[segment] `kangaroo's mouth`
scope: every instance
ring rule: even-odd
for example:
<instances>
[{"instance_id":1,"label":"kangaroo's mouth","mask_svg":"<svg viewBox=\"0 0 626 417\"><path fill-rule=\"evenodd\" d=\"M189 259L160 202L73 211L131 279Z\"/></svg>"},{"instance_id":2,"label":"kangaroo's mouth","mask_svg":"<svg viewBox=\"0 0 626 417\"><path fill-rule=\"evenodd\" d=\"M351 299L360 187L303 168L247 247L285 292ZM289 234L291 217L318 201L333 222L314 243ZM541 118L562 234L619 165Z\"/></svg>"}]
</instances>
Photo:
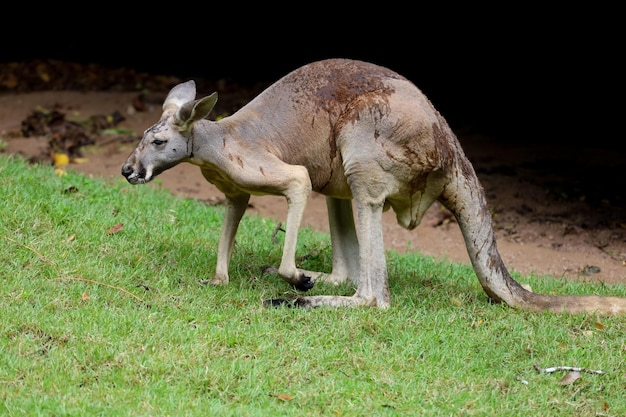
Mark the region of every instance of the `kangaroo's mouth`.
<instances>
[{"instance_id":1,"label":"kangaroo's mouth","mask_svg":"<svg viewBox=\"0 0 626 417\"><path fill-rule=\"evenodd\" d=\"M144 178L137 175L132 175L128 177L127 176L127 181L132 184L134 185L137 184L144 184L150 181L149 180L149 179Z\"/></svg>"},{"instance_id":2,"label":"kangaroo's mouth","mask_svg":"<svg viewBox=\"0 0 626 417\"><path fill-rule=\"evenodd\" d=\"M146 169L142 167L139 169L137 169L133 166L129 164L125 164L122 168L121 173L126 178L129 183L134 184L144 184L150 181L153 177L151 169Z\"/></svg>"}]
</instances>

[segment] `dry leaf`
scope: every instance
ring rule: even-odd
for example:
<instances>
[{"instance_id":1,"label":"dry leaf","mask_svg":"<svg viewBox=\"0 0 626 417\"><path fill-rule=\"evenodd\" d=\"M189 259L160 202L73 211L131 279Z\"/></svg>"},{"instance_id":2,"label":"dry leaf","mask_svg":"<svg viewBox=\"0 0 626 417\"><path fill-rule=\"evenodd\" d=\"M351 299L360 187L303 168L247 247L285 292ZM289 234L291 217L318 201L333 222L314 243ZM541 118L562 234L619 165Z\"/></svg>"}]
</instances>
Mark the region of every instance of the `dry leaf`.
<instances>
[{"instance_id":1,"label":"dry leaf","mask_svg":"<svg viewBox=\"0 0 626 417\"><path fill-rule=\"evenodd\" d=\"M47 65L43 64L38 64L36 67L37 74L39 75L40 79L46 83L50 81L51 78L49 74Z\"/></svg>"},{"instance_id":2,"label":"dry leaf","mask_svg":"<svg viewBox=\"0 0 626 417\"><path fill-rule=\"evenodd\" d=\"M111 227L107 232L107 234L113 234L117 233L122 230L123 226L122 222Z\"/></svg>"},{"instance_id":3,"label":"dry leaf","mask_svg":"<svg viewBox=\"0 0 626 417\"><path fill-rule=\"evenodd\" d=\"M73 241L74 239L75 241L75 236L76 238L75 234L73 234L69 236L66 240L67 243L68 241L68 243Z\"/></svg>"},{"instance_id":4,"label":"dry leaf","mask_svg":"<svg viewBox=\"0 0 626 417\"><path fill-rule=\"evenodd\" d=\"M85 293L83 293L81 297L83 301L87 301L91 298Z\"/></svg>"},{"instance_id":5,"label":"dry leaf","mask_svg":"<svg viewBox=\"0 0 626 417\"><path fill-rule=\"evenodd\" d=\"M2 83L7 89L11 89L15 88L18 84L18 80L16 76L12 74L10 74L4 79Z\"/></svg>"},{"instance_id":6,"label":"dry leaf","mask_svg":"<svg viewBox=\"0 0 626 417\"><path fill-rule=\"evenodd\" d=\"M62 168L68 165L69 163L69 157L67 154L63 153L57 153L55 152L53 157L54 161L54 167L57 168Z\"/></svg>"},{"instance_id":7,"label":"dry leaf","mask_svg":"<svg viewBox=\"0 0 626 417\"><path fill-rule=\"evenodd\" d=\"M284 401L288 401L292 400L293 397L289 394L279 394L277 397L277 399Z\"/></svg>"},{"instance_id":8,"label":"dry leaf","mask_svg":"<svg viewBox=\"0 0 626 417\"><path fill-rule=\"evenodd\" d=\"M574 371L570 371L560 380L560 384L563 385L568 385L572 384L582 376L580 372Z\"/></svg>"},{"instance_id":9,"label":"dry leaf","mask_svg":"<svg viewBox=\"0 0 626 417\"><path fill-rule=\"evenodd\" d=\"M602 323L598 322L595 322L594 325L597 329L601 329L601 330L605 328L605 327Z\"/></svg>"}]
</instances>

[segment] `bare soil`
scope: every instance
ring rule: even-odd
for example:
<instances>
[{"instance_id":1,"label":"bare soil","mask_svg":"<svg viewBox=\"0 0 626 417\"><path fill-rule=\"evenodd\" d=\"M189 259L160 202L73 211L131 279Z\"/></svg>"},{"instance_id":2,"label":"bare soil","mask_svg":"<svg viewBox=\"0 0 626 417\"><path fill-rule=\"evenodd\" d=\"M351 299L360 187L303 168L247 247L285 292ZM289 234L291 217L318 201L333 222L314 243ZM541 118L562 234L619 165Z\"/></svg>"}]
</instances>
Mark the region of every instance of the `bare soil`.
<instances>
[{"instance_id":1,"label":"bare soil","mask_svg":"<svg viewBox=\"0 0 626 417\"><path fill-rule=\"evenodd\" d=\"M606 179L621 177L622 155L591 147L504 142L469 130L455 130L484 187L493 216L500 252L509 270L526 275L531 274L626 284L626 204L623 190ZM162 102L169 88L178 80L174 77L151 78L141 74L122 72L109 74L107 86L87 84L100 69L90 68L91 75L80 68L82 78L64 75L65 84L49 82L51 75L59 79L54 66L39 64L39 68L33 64L0 68L0 137L5 144L2 152L21 155L33 162L52 164L53 151L69 152L72 161L66 168L99 177L121 179L120 167L138 141L142 132L159 119ZM417 229L410 232L399 227L391 210L384 215L385 246L401 253L412 251L456 262L470 263L458 226L446 210L435 203ZM189 164L182 164L162 174L156 184L183 198L190 198L216 205L223 197L219 191L203 179L198 168ZM264 85L242 86L223 81L199 83L199 95L219 91L220 98L213 117L230 114L243 105L262 89ZM252 196L248 215L259 215L285 222L286 204L283 198L268 196ZM324 196L314 194L308 205L302 226L325 232L328 226ZM119 81L128 79L128 85L139 79L152 90L150 94L140 94ZM36 110L57 111L62 120L51 123ZM44 127L36 132L36 120ZM77 125L85 130L76 134ZM106 128L113 129L112 134L107 134Z\"/></svg>"}]
</instances>

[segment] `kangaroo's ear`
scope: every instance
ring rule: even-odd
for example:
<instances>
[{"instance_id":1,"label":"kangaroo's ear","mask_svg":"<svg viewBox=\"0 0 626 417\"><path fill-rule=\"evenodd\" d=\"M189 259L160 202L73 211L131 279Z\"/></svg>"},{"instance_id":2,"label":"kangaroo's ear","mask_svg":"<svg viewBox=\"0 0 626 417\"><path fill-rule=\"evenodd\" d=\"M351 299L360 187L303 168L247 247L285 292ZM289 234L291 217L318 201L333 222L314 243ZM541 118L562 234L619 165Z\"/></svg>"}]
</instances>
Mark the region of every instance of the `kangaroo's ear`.
<instances>
[{"instance_id":1,"label":"kangaroo's ear","mask_svg":"<svg viewBox=\"0 0 626 417\"><path fill-rule=\"evenodd\" d=\"M199 120L206 118L212 110L217 102L218 96L217 92L215 92L210 95L201 99L183 104L176 113L176 123L180 128L181 131L185 131L194 123Z\"/></svg>"},{"instance_id":2,"label":"kangaroo's ear","mask_svg":"<svg viewBox=\"0 0 626 417\"><path fill-rule=\"evenodd\" d=\"M186 103L193 101L195 98L196 93L196 89L195 82L192 80L186 81L188 82L181 83L172 88L168 94L163 104L163 109L164 111L177 109Z\"/></svg>"}]
</instances>

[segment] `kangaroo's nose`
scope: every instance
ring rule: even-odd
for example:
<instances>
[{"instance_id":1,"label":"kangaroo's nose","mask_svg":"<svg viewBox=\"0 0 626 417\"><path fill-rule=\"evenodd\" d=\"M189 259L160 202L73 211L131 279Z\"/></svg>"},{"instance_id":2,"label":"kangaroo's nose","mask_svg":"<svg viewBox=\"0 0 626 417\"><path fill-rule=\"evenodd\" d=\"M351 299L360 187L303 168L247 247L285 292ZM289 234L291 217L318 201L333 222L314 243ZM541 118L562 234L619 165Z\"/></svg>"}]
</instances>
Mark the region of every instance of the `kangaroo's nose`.
<instances>
[{"instance_id":1,"label":"kangaroo's nose","mask_svg":"<svg viewBox=\"0 0 626 417\"><path fill-rule=\"evenodd\" d=\"M121 172L124 177L128 178L134 171L133 167L129 164L124 164L121 169Z\"/></svg>"}]
</instances>

